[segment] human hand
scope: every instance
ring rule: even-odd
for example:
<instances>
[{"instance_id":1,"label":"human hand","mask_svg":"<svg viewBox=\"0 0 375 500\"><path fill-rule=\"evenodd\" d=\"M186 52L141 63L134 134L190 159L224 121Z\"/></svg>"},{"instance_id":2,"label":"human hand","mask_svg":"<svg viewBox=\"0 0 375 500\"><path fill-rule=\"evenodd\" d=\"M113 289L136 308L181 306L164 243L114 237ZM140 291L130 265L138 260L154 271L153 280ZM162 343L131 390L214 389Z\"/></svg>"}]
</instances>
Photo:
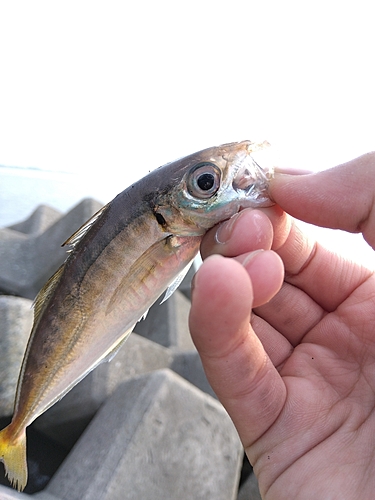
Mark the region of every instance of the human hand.
<instances>
[{"instance_id":1,"label":"human hand","mask_svg":"<svg viewBox=\"0 0 375 500\"><path fill-rule=\"evenodd\" d=\"M244 211L207 233L202 244L203 263L194 280L190 324L191 334L199 352L208 378L215 392L233 420L258 480L261 493L264 499L373 499L375 495L375 280L373 272L334 254L306 236L291 216L322 226L362 232L368 243L375 249L375 154L368 154L334 169L310 175L276 175L270 186L271 196L279 205L269 209Z\"/></svg>"}]
</instances>

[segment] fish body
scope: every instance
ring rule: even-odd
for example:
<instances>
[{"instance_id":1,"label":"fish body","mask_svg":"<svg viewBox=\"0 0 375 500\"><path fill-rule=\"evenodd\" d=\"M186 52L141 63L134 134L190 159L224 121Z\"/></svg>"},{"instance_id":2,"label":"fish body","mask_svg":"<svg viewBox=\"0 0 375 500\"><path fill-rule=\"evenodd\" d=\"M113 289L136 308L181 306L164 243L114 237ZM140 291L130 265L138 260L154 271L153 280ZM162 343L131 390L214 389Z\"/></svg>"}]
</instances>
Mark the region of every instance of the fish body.
<instances>
[{"instance_id":1,"label":"fish body","mask_svg":"<svg viewBox=\"0 0 375 500\"><path fill-rule=\"evenodd\" d=\"M12 422L0 432L0 456L9 479L16 488L22 491L27 481L26 450L26 427L64 395L102 361L112 356L127 338L138 321L165 290L173 291L175 282L185 273L198 252L201 241L206 231L219 222L228 218L243 208L272 205L267 193L267 176L251 157L251 153L261 146L247 141L207 149L160 167L121 193L65 242L72 247L66 261L38 294L34 304L34 322L20 372Z\"/></svg>"}]
</instances>

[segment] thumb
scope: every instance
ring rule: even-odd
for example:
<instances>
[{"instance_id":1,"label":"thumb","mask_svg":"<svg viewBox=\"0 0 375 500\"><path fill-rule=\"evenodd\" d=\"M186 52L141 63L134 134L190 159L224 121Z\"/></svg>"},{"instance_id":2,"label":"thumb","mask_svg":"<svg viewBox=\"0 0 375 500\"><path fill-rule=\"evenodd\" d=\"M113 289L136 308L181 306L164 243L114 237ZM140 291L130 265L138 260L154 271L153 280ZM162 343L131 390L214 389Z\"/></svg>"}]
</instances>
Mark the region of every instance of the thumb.
<instances>
[{"instance_id":1,"label":"thumb","mask_svg":"<svg viewBox=\"0 0 375 500\"><path fill-rule=\"evenodd\" d=\"M375 249L375 152L364 155L334 168L314 174L302 175L294 175L276 174L270 185L270 194L274 201L285 211L294 217L309 223L324 227L339 229L351 232L362 232L365 240Z\"/></svg>"}]
</instances>

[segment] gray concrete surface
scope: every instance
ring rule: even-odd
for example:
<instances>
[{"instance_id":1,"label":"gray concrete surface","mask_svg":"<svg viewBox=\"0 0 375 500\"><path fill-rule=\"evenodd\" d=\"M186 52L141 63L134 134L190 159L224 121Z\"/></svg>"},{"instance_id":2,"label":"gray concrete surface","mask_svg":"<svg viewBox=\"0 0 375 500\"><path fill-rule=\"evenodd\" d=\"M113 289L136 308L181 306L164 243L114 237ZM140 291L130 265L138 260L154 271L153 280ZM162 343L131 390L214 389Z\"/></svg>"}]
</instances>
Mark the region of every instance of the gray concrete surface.
<instances>
[{"instance_id":1,"label":"gray concrete surface","mask_svg":"<svg viewBox=\"0 0 375 500\"><path fill-rule=\"evenodd\" d=\"M18 297L0 295L0 417L7 416L12 414L19 371L30 332L33 319L33 313L30 300Z\"/></svg>"},{"instance_id":2,"label":"gray concrete surface","mask_svg":"<svg viewBox=\"0 0 375 500\"><path fill-rule=\"evenodd\" d=\"M43 285L67 257L67 248L60 245L103 205L94 200L88 199L80 203L69 212L58 219L56 217L56 211L49 207L43 206L27 220L11 227L0 229L0 291L7 294L13 294L28 298L33 300Z\"/></svg>"},{"instance_id":3,"label":"gray concrete surface","mask_svg":"<svg viewBox=\"0 0 375 500\"><path fill-rule=\"evenodd\" d=\"M170 370L161 370L132 379L118 389L107 401L97 414L45 490L64 500L90 500L94 499L109 500L146 500L205 499L228 500L236 498L239 478L239 466L242 459L242 448L233 425L223 408L217 401L197 389Z\"/></svg>"},{"instance_id":4,"label":"gray concrete surface","mask_svg":"<svg viewBox=\"0 0 375 500\"><path fill-rule=\"evenodd\" d=\"M259 490L258 483L256 476L252 473L243 484L242 484L238 494L237 500L262 500Z\"/></svg>"},{"instance_id":5,"label":"gray concrete surface","mask_svg":"<svg viewBox=\"0 0 375 500\"><path fill-rule=\"evenodd\" d=\"M195 348L190 335L188 325L188 319L190 308L190 301L178 289L172 296L166 301L161 304L162 297L151 307L145 319L137 323L135 330L138 334L143 336L165 347L177 347L181 349L189 350Z\"/></svg>"}]
</instances>

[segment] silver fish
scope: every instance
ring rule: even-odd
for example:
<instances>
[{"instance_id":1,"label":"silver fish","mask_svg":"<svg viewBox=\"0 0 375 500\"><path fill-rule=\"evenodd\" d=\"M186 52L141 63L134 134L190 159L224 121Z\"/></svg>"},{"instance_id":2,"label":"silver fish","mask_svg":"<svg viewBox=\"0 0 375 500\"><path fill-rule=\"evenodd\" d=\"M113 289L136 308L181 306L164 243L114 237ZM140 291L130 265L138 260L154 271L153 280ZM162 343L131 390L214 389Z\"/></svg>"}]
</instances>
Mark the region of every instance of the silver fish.
<instances>
[{"instance_id":1,"label":"silver fish","mask_svg":"<svg viewBox=\"0 0 375 500\"><path fill-rule=\"evenodd\" d=\"M50 279L36 297L34 307L34 322L20 372L12 422L0 432L0 455L10 482L21 491L27 483L26 446L26 427L62 397L101 362L114 354L130 334L137 322L167 288L166 298L172 293L196 256L202 239L207 230L246 207L262 207L272 205L267 192L268 177L252 158L251 153L265 145L245 141L206 149L158 168L125 190L96 214L64 243L72 247L66 261Z\"/></svg>"}]
</instances>

